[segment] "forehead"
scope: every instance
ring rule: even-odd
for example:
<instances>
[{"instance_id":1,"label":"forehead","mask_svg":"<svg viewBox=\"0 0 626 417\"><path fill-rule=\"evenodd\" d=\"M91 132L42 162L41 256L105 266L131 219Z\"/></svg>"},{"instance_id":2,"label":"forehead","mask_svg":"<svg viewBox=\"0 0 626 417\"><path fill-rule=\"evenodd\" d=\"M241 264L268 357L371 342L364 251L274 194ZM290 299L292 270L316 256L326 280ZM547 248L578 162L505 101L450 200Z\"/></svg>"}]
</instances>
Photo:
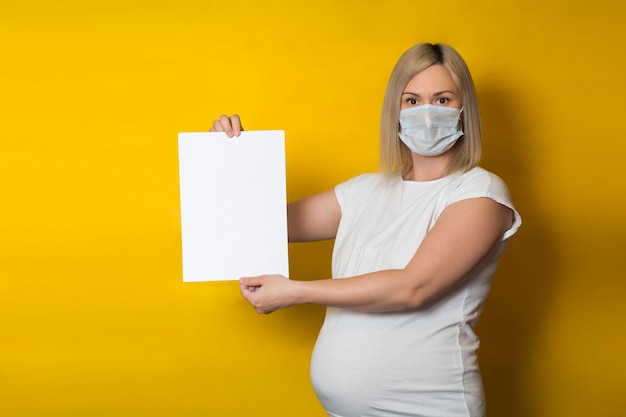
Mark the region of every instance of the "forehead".
<instances>
[{"instance_id":1,"label":"forehead","mask_svg":"<svg viewBox=\"0 0 626 417\"><path fill-rule=\"evenodd\" d=\"M432 91L448 91L457 92L458 90L454 81L449 71L442 65L437 64L429 67L414 76L405 87L404 92L411 92L416 93Z\"/></svg>"}]
</instances>

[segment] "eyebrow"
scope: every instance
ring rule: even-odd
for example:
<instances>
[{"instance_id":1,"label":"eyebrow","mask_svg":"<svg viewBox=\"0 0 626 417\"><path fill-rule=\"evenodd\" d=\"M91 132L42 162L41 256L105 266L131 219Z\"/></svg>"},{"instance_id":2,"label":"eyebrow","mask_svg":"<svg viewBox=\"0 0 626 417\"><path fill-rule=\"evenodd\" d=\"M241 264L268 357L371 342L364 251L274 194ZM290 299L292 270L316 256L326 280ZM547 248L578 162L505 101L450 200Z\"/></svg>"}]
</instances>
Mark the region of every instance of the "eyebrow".
<instances>
[{"instance_id":1,"label":"eyebrow","mask_svg":"<svg viewBox=\"0 0 626 417\"><path fill-rule=\"evenodd\" d=\"M444 91L437 92L432 95L434 96L438 96L446 94L456 94L456 93L450 90L442 90ZM407 94L419 97L420 96L419 94L407 91L405 91L401 94L403 95Z\"/></svg>"}]
</instances>

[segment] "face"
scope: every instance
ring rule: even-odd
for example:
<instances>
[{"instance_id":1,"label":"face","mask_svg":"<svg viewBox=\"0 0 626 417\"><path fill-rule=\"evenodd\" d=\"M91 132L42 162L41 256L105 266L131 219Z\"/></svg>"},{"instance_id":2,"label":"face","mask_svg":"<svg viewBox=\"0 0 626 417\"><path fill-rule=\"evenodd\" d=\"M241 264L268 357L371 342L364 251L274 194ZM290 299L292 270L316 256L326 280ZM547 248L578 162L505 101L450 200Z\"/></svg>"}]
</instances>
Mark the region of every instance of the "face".
<instances>
[{"instance_id":1,"label":"face","mask_svg":"<svg viewBox=\"0 0 626 417\"><path fill-rule=\"evenodd\" d=\"M443 65L433 65L424 70L413 77L404 90L401 96L401 110L406 109L424 104L428 104L445 107L458 108L462 108L462 101L461 96L448 70Z\"/></svg>"}]
</instances>

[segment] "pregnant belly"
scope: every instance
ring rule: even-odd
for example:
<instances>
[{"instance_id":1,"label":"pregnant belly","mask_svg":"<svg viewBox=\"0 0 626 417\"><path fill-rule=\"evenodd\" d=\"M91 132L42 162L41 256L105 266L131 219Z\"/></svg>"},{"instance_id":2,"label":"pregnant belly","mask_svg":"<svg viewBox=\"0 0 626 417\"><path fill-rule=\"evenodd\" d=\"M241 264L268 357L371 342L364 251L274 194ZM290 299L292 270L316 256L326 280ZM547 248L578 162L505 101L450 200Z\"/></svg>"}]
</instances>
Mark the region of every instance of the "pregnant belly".
<instances>
[{"instance_id":1,"label":"pregnant belly","mask_svg":"<svg viewBox=\"0 0 626 417\"><path fill-rule=\"evenodd\" d=\"M475 359L463 362L463 355L456 342L455 331L433 333L420 332L415 328L387 326L369 326L365 328L340 322L335 323L327 321L321 331L311 359L311 378L314 389L321 403L327 412L340 417L389 415L400 416L469 416L466 396L478 395L477 400L482 401L482 387Z\"/></svg>"}]
</instances>

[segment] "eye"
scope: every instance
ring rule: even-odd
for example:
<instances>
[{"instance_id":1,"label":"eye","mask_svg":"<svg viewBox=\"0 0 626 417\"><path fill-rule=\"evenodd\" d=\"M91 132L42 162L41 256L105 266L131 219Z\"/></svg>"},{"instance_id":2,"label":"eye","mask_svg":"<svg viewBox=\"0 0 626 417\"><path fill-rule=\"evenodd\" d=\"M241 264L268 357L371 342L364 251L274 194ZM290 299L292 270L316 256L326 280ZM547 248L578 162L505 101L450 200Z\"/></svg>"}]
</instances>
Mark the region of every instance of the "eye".
<instances>
[{"instance_id":1,"label":"eye","mask_svg":"<svg viewBox=\"0 0 626 417\"><path fill-rule=\"evenodd\" d=\"M450 100L448 98L444 97L441 97L436 99L436 104L443 105L447 104Z\"/></svg>"},{"instance_id":2,"label":"eye","mask_svg":"<svg viewBox=\"0 0 626 417\"><path fill-rule=\"evenodd\" d=\"M412 105L413 105L413 106L418 104L418 103L417 99L413 98L408 98L406 101L407 104Z\"/></svg>"}]
</instances>

